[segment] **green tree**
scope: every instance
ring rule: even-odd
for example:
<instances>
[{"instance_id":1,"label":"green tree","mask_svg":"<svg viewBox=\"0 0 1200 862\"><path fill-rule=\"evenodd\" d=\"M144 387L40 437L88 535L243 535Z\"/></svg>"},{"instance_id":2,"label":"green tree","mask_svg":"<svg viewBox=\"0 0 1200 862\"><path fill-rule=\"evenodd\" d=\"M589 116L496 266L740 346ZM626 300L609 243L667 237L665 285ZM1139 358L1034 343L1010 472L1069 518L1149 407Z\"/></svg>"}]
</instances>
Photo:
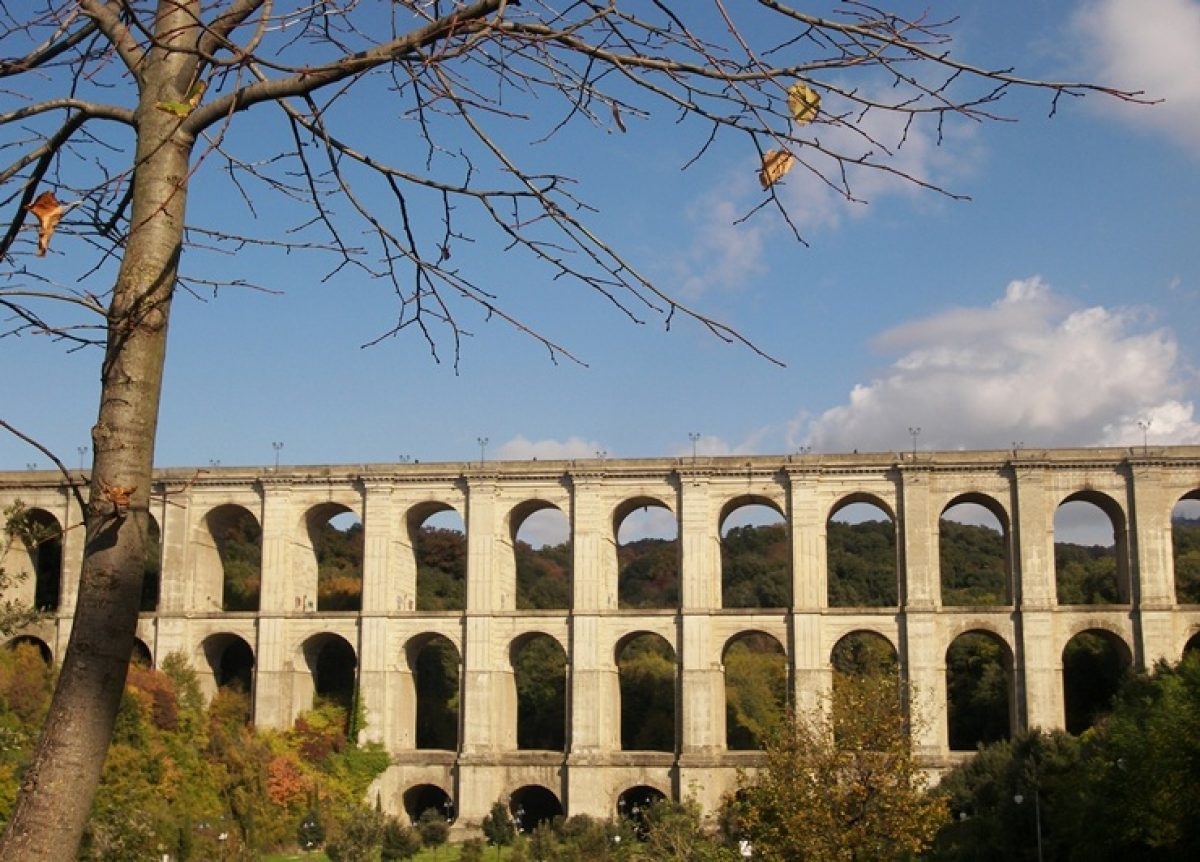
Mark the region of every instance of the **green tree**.
<instances>
[{"instance_id":1,"label":"green tree","mask_svg":"<svg viewBox=\"0 0 1200 862\"><path fill-rule=\"evenodd\" d=\"M1174 667L1161 662L1151 673L1129 677L1117 695L1111 712L1081 738L1083 767L1080 783L1085 789L1083 810L1076 821L1081 827L1073 839L1078 857L1122 859L1153 858L1186 860L1200 858L1200 688L1200 655L1192 650Z\"/></svg>"},{"instance_id":2,"label":"green tree","mask_svg":"<svg viewBox=\"0 0 1200 862\"><path fill-rule=\"evenodd\" d=\"M851 524L831 520L828 524L827 540L829 573L828 598L831 607L890 607L898 604L898 587L895 525L890 521L867 521Z\"/></svg>"},{"instance_id":3,"label":"green tree","mask_svg":"<svg viewBox=\"0 0 1200 862\"><path fill-rule=\"evenodd\" d=\"M728 820L735 824L738 836L750 840L757 857L772 860L898 860L911 858L929 846L947 816L944 802L926 792L924 775L913 757L904 688L893 675L862 675L844 679L832 704L792 718L767 744L764 764L754 773L741 776L735 796L728 800Z\"/></svg>"},{"instance_id":4,"label":"green tree","mask_svg":"<svg viewBox=\"0 0 1200 862\"><path fill-rule=\"evenodd\" d=\"M722 571L722 605L728 608L781 608L790 606L790 547L786 530L782 524L759 526L743 526L730 529L721 541Z\"/></svg>"},{"instance_id":5,"label":"green tree","mask_svg":"<svg viewBox=\"0 0 1200 862\"><path fill-rule=\"evenodd\" d=\"M417 831L402 823L397 817L387 818L384 828L381 846L381 859L387 862L391 860L408 859L413 857L420 851L422 840Z\"/></svg>"},{"instance_id":6,"label":"green tree","mask_svg":"<svg viewBox=\"0 0 1200 862\"><path fill-rule=\"evenodd\" d=\"M719 41L709 42L709 4L652 4L633 14L618 4L555 6L492 0L447 4L400 0L385 4L334 0L319 7L259 0L47 0L6 16L0 27L0 73L24 102L0 112L1 186L14 216L30 211L39 221L38 243L25 243L17 217L0 239L0 258L14 261L2 302L16 323L7 333L50 333L72 346L101 343L99 407L92 437L84 558L71 636L47 722L0 849L10 859L72 859L92 801L120 700L141 601L156 432L172 306L178 290L231 286L208 262L244 249L329 255L329 269L369 276L396 292L397 315L379 338L417 331L435 351L444 338L456 353L474 312L512 324L558 357L570 353L500 306L488 254L475 269L452 253L491 227L507 252L543 265L547 274L597 292L635 319L654 312L666 322L689 318L728 341L744 337L656 288L581 220L591 211L574 186L521 141L596 126L629 129L628 120L668 113L682 152L732 137L757 162L769 148L782 150L852 198L848 166L909 177L874 139L838 150L821 131L825 124L852 127L869 113L896 115L906 136L911 122L993 117L993 102L1009 88L1043 87L1052 96L1101 88L1069 83L1042 83L961 62L938 25L853 5L819 18L783 3L736 10ZM64 287L57 298L37 259L63 250L92 284L109 278L112 289ZM188 204L190 192L220 196L220 223L201 224ZM269 218L265 235L251 233L257 214L275 210L295 220L290 231ZM784 206L770 179L764 193L773 206ZM873 82L894 84L877 98Z\"/></svg>"},{"instance_id":7,"label":"green tree","mask_svg":"<svg viewBox=\"0 0 1200 862\"><path fill-rule=\"evenodd\" d=\"M493 803L489 812L484 818L481 825L482 831L489 844L499 848L512 844L516 836L516 829L510 817L508 809L504 802L499 800Z\"/></svg>"},{"instance_id":8,"label":"green tree","mask_svg":"<svg viewBox=\"0 0 1200 862\"><path fill-rule=\"evenodd\" d=\"M643 816L641 830L642 844L630 848L632 858L650 860L671 860L675 862L731 862L739 858L735 850L724 844L719 837L704 827L699 806L692 798L679 803L664 799L654 802Z\"/></svg>"},{"instance_id":9,"label":"green tree","mask_svg":"<svg viewBox=\"0 0 1200 862\"><path fill-rule=\"evenodd\" d=\"M949 606L976 606L1004 604L1007 596L1006 583L1006 558L1003 535L993 527L958 523L944 518L939 520L939 564L941 579L941 596L943 604Z\"/></svg>"},{"instance_id":10,"label":"green tree","mask_svg":"<svg viewBox=\"0 0 1200 862\"><path fill-rule=\"evenodd\" d=\"M374 858L383 841L385 827L384 816L370 807L361 805L352 808L338 825L336 837L326 844L325 851L331 862L368 862Z\"/></svg>"},{"instance_id":11,"label":"green tree","mask_svg":"<svg viewBox=\"0 0 1200 862\"><path fill-rule=\"evenodd\" d=\"M419 816L416 828L424 845L435 850L445 844L449 836L449 825L442 813L433 808L428 808Z\"/></svg>"}]
</instances>

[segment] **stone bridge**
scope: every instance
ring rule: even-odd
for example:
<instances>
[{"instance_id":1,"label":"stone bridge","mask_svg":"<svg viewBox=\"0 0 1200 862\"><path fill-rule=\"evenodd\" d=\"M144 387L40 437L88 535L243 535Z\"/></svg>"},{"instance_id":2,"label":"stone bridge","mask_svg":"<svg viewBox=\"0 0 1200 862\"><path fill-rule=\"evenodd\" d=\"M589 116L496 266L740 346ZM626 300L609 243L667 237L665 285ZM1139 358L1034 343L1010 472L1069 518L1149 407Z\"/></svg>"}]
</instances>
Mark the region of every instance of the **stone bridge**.
<instances>
[{"instance_id":1,"label":"stone bridge","mask_svg":"<svg viewBox=\"0 0 1200 862\"><path fill-rule=\"evenodd\" d=\"M982 632L1000 646L1009 688L1009 730L1065 725L1063 650L1081 631L1102 634L1130 667L1177 659L1200 640L1199 598L1176 593L1171 518L1181 501L1200 500L1200 447L1139 448L510 462L159 470L152 511L161 535L161 576L156 606L140 617L138 652L149 662L182 651L200 673L208 694L239 677L252 693L253 718L259 726L285 727L321 693L341 684L356 690L366 714L366 737L386 745L394 761L378 786L387 811L443 805L463 824L479 822L498 798L540 813L612 815L622 806L657 796L694 797L709 810L756 755L727 745L725 658L728 644L748 631L773 638L785 656L793 705L813 707L832 686L831 655L846 636L867 631L887 639L917 692L922 721L915 745L927 766L941 769L959 758L948 744L947 649L963 633ZM64 529L55 554L38 559L17 549L5 564L37 571L19 589L57 612L23 635L56 659L67 644L83 541L80 513L60 474L44 471L0 472L0 505L21 499L43 522ZM895 529L897 601L888 607L831 607L826 540L832 516L854 502L872 504ZM779 514L790 549L790 600L785 608L727 608L722 605L722 524L745 505L765 506ZM939 564L939 525L946 510L968 501L993 514L1003 540L1007 583L1002 604L955 607L943 601ZM675 744L670 751L622 750L619 651L633 636L649 633L665 641L675 662ZM1054 515L1070 500L1091 502L1112 527L1119 604L1067 606L1057 601ZM627 609L619 600L618 533L627 516L647 506L667 510L678 530L679 603L668 609ZM551 637L565 655L566 727L561 751L520 748L513 652L533 635ZM558 509L570 527L570 608L532 611L518 608L514 546L524 520L543 509ZM461 611L418 611L414 532L433 514L447 509L462 515L467 551L465 602ZM313 528L342 512L361 519L364 539L361 609L318 611ZM434 639L450 645L460 665L454 743L431 748L418 731L417 665L422 649ZM214 532L229 511L247 511L261 528L261 584L257 610L223 610L223 562Z\"/></svg>"}]
</instances>

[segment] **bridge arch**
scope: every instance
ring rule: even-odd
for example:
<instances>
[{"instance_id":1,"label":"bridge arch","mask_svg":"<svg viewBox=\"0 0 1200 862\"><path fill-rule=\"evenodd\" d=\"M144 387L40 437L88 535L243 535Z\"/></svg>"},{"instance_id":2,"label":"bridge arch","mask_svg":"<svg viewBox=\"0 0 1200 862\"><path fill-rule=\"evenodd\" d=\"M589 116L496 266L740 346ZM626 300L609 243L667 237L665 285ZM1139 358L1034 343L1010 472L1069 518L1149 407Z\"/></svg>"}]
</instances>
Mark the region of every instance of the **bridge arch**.
<instances>
[{"instance_id":1,"label":"bridge arch","mask_svg":"<svg viewBox=\"0 0 1200 862\"><path fill-rule=\"evenodd\" d=\"M897 524L893 509L881 498L865 491L842 496L830 509L826 525L827 546L828 606L836 608L863 607L898 607L900 596Z\"/></svg>"},{"instance_id":2,"label":"bridge arch","mask_svg":"<svg viewBox=\"0 0 1200 862\"><path fill-rule=\"evenodd\" d=\"M1124 637L1107 627L1094 626L1077 632L1065 644L1062 651L1062 672L1066 731L1078 735L1094 724L1098 718L1109 711L1122 680L1132 667L1132 652Z\"/></svg>"},{"instance_id":3,"label":"bridge arch","mask_svg":"<svg viewBox=\"0 0 1200 862\"><path fill-rule=\"evenodd\" d=\"M208 509L198 520L191 542L194 570L192 607L230 611L259 611L262 583L262 530L259 521L249 509L237 503L223 503Z\"/></svg>"},{"instance_id":4,"label":"bridge arch","mask_svg":"<svg viewBox=\"0 0 1200 862\"><path fill-rule=\"evenodd\" d=\"M730 637L724 644L721 658L724 671L725 716L726 720L725 745L730 750L761 750L768 735L782 723L788 709L789 679L787 654L782 644L771 634L758 630L745 630Z\"/></svg>"},{"instance_id":5,"label":"bridge arch","mask_svg":"<svg viewBox=\"0 0 1200 862\"><path fill-rule=\"evenodd\" d=\"M402 586L401 593L406 596L411 592L411 600L417 611L461 611L466 609L467 581L467 539L464 520L460 509L442 500L426 500L411 506L404 515L412 555L404 563L404 569L411 573L405 580L412 586Z\"/></svg>"},{"instance_id":6,"label":"bridge arch","mask_svg":"<svg viewBox=\"0 0 1200 862\"><path fill-rule=\"evenodd\" d=\"M341 635L331 632L319 632L304 639L297 647L295 665L301 668L307 668L308 672L298 671L292 675L295 694L293 702L293 715L312 709L319 701L324 700L344 709L348 717L353 710L357 678L358 658L353 646Z\"/></svg>"},{"instance_id":7,"label":"bridge arch","mask_svg":"<svg viewBox=\"0 0 1200 862\"><path fill-rule=\"evenodd\" d=\"M669 791L649 784L641 784L628 787L618 794L615 807L615 813L617 817L629 820L636 831L640 833L643 828L644 819L652 806L669 798Z\"/></svg>"},{"instance_id":8,"label":"bridge arch","mask_svg":"<svg viewBox=\"0 0 1200 862\"><path fill-rule=\"evenodd\" d=\"M1015 722L1015 691L1013 654L1010 646L1000 634L988 628L972 628L957 635L948 646L945 654L947 701L948 748L955 751L974 751L977 746L1010 738Z\"/></svg>"},{"instance_id":9,"label":"bridge arch","mask_svg":"<svg viewBox=\"0 0 1200 862\"><path fill-rule=\"evenodd\" d=\"M425 812L431 810L435 812L449 823L453 822L456 817L451 793L447 789L435 784L423 783L413 785L404 791L402 798L404 810L410 822L415 825Z\"/></svg>"},{"instance_id":10,"label":"bridge arch","mask_svg":"<svg viewBox=\"0 0 1200 862\"><path fill-rule=\"evenodd\" d=\"M509 798L509 811L519 832L531 832L542 823L551 821L555 818L564 814L564 808L557 794L545 786L537 784L528 784L520 787L513 791Z\"/></svg>"},{"instance_id":11,"label":"bridge arch","mask_svg":"<svg viewBox=\"0 0 1200 862\"><path fill-rule=\"evenodd\" d=\"M54 660L51 648L42 638L29 634L21 634L9 639L5 644L5 649L16 650L22 647L28 647L36 651L43 662L48 666L52 666Z\"/></svg>"},{"instance_id":12,"label":"bridge arch","mask_svg":"<svg viewBox=\"0 0 1200 862\"><path fill-rule=\"evenodd\" d=\"M13 569L27 572L30 576L23 584L19 584L14 591L17 601L44 612L54 612L58 610L62 600L63 586L63 528L58 518L46 509L31 505L24 512L24 521L18 538L9 549L23 555L24 559Z\"/></svg>"},{"instance_id":13,"label":"bridge arch","mask_svg":"<svg viewBox=\"0 0 1200 862\"><path fill-rule=\"evenodd\" d=\"M783 508L773 498L748 493L729 500L722 507L718 521L721 540L721 607L726 608L786 608L791 606L791 568L790 539Z\"/></svg>"},{"instance_id":14,"label":"bridge arch","mask_svg":"<svg viewBox=\"0 0 1200 862\"><path fill-rule=\"evenodd\" d=\"M1012 605L1014 593L1010 525L1007 511L1001 503L989 495L977 492L967 492L954 496L944 507L939 518L938 535L941 599L943 606L971 606Z\"/></svg>"},{"instance_id":15,"label":"bridge arch","mask_svg":"<svg viewBox=\"0 0 1200 862\"><path fill-rule=\"evenodd\" d=\"M219 632L207 636L200 644L200 652L203 660L202 667L207 667L209 673L201 675L200 681L207 698L211 699L220 688L231 687L247 695L253 695L255 655L249 643L239 635L231 632Z\"/></svg>"},{"instance_id":16,"label":"bridge arch","mask_svg":"<svg viewBox=\"0 0 1200 862\"><path fill-rule=\"evenodd\" d=\"M324 501L310 506L303 512L297 525L293 566L295 580L294 591L300 598L300 609L306 611L329 612L362 610L363 574L363 528L360 510L344 502Z\"/></svg>"},{"instance_id":17,"label":"bridge arch","mask_svg":"<svg viewBox=\"0 0 1200 862\"><path fill-rule=\"evenodd\" d=\"M642 630L629 633L620 638L614 648L614 660L617 670L620 707L620 750L661 751L677 751L677 656L671 644L658 633Z\"/></svg>"},{"instance_id":18,"label":"bridge arch","mask_svg":"<svg viewBox=\"0 0 1200 862\"><path fill-rule=\"evenodd\" d=\"M1077 491L1064 497L1055 511L1055 581L1058 604L1067 605L1129 604L1131 593L1129 556L1126 513L1119 503L1108 494L1090 488ZM1091 547L1066 546L1059 541L1060 527L1073 515L1077 518L1089 511L1088 507L1093 507L1103 514L1111 531L1111 542L1109 546L1100 545L1098 536L1088 540Z\"/></svg>"},{"instance_id":19,"label":"bridge arch","mask_svg":"<svg viewBox=\"0 0 1200 862\"><path fill-rule=\"evenodd\" d=\"M1180 654L1181 657L1192 651L1200 650L1200 627L1192 631L1184 644Z\"/></svg>"},{"instance_id":20,"label":"bridge arch","mask_svg":"<svg viewBox=\"0 0 1200 862\"><path fill-rule=\"evenodd\" d=\"M152 653L150 647L141 638L135 637L131 652L130 663L135 665L139 665L146 668L154 668L154 663Z\"/></svg>"},{"instance_id":21,"label":"bridge arch","mask_svg":"<svg viewBox=\"0 0 1200 862\"><path fill-rule=\"evenodd\" d=\"M509 659L512 669L512 683L514 687L516 747L522 750L542 750L565 751L567 742L566 730L567 714L567 661L566 650L556 637L543 631L529 631L514 637L509 646Z\"/></svg>"},{"instance_id":22,"label":"bridge arch","mask_svg":"<svg viewBox=\"0 0 1200 862\"><path fill-rule=\"evenodd\" d=\"M1169 516L1171 531L1171 552L1175 603L1182 605L1200 605L1200 489L1193 489L1179 498L1175 503Z\"/></svg>"},{"instance_id":23,"label":"bridge arch","mask_svg":"<svg viewBox=\"0 0 1200 862\"><path fill-rule=\"evenodd\" d=\"M458 647L445 635L435 632L427 632L410 638L404 645L411 683L405 702L416 706L411 721L414 744L417 749L457 750L459 746L459 711L462 659Z\"/></svg>"},{"instance_id":24,"label":"bridge arch","mask_svg":"<svg viewBox=\"0 0 1200 862\"><path fill-rule=\"evenodd\" d=\"M858 675L884 672L891 673L898 672L900 664L898 651L892 639L882 632L872 629L860 628L845 633L834 644L830 652L830 665L836 674L849 675Z\"/></svg>"},{"instance_id":25,"label":"bridge arch","mask_svg":"<svg viewBox=\"0 0 1200 862\"><path fill-rule=\"evenodd\" d=\"M674 508L662 498L645 494L624 499L613 510L613 534L616 539L618 607L624 609L674 609L679 607L682 590L678 520ZM646 553L629 560L625 551L627 546L646 549ZM670 517L648 518L650 511L670 513ZM642 512L642 523L637 523L637 510Z\"/></svg>"},{"instance_id":26,"label":"bridge arch","mask_svg":"<svg viewBox=\"0 0 1200 862\"><path fill-rule=\"evenodd\" d=\"M501 577L506 581L512 578L517 610L566 610L572 606L573 579L572 574L573 563L570 525L568 517L558 505L545 499L534 498L519 503L509 510L507 517L511 559L503 559Z\"/></svg>"}]
</instances>

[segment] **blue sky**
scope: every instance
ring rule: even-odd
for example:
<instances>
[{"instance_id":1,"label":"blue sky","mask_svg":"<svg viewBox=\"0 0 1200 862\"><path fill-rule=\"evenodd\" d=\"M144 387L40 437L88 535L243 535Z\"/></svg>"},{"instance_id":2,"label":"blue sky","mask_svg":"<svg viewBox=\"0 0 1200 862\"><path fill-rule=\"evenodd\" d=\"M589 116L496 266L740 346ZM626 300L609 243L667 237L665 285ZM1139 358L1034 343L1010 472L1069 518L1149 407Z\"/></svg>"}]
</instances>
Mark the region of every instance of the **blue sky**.
<instances>
[{"instance_id":1,"label":"blue sky","mask_svg":"<svg viewBox=\"0 0 1200 862\"><path fill-rule=\"evenodd\" d=\"M693 169L680 170L697 145L667 119L629 120L627 135L603 130L527 147L532 156L570 167L600 211L591 223L647 274L697 308L733 325L785 367L719 341L691 323L634 325L586 290L551 281L485 242L455 250L493 271L499 299L588 364L550 363L542 347L496 322L473 317L457 370L411 334L362 348L392 322L387 287L346 277L324 283L313 260L272 261L264 274L279 293L225 290L216 298L181 295L175 304L156 462L163 466L273 463L277 441L283 464L317 464L476 459L484 436L488 458L650 457L691 453L693 432L701 455L907 449L916 426L920 448L1141 444L1144 421L1150 443L1200 443L1196 341L1200 309L1200 0L1025 0L1003 4L979 0L929 6L958 16L956 51L982 65L1011 64L1024 76L1098 80L1165 99L1151 108L1095 97L1065 100L1052 120L1045 94L1013 94L1000 108L1019 123L950 126L941 147L919 129L898 153L901 166L971 199L959 202L878 177L860 177L855 190L870 203L847 205L794 171L781 188L810 245L796 244L769 211L734 225L761 197L754 163L742 147L719 147ZM98 351L67 352L47 339L0 339L0 416L53 449L71 467L88 441L97 398ZM0 469L48 463L18 440L0 435ZM46 263L63 282L71 278L71 237L62 235ZM228 204L198 189L192 203L210 214ZM232 263L254 269L249 253Z\"/></svg>"}]
</instances>

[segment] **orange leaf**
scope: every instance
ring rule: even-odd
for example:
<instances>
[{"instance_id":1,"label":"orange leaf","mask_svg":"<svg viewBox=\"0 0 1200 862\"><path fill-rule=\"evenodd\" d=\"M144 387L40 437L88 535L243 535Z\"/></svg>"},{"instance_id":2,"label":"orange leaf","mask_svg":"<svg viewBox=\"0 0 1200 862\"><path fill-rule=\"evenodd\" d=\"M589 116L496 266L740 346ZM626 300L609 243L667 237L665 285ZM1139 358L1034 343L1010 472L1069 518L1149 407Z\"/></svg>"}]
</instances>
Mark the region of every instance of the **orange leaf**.
<instances>
[{"instance_id":1,"label":"orange leaf","mask_svg":"<svg viewBox=\"0 0 1200 862\"><path fill-rule=\"evenodd\" d=\"M50 190L42 193L30 204L25 208L37 218L39 223L38 234L38 256L45 256L51 237L66 210Z\"/></svg>"},{"instance_id":2,"label":"orange leaf","mask_svg":"<svg viewBox=\"0 0 1200 862\"><path fill-rule=\"evenodd\" d=\"M770 150L763 156L762 167L759 173L760 182L763 189L767 189L785 175L792 167L796 161L795 156L784 150Z\"/></svg>"}]
</instances>

